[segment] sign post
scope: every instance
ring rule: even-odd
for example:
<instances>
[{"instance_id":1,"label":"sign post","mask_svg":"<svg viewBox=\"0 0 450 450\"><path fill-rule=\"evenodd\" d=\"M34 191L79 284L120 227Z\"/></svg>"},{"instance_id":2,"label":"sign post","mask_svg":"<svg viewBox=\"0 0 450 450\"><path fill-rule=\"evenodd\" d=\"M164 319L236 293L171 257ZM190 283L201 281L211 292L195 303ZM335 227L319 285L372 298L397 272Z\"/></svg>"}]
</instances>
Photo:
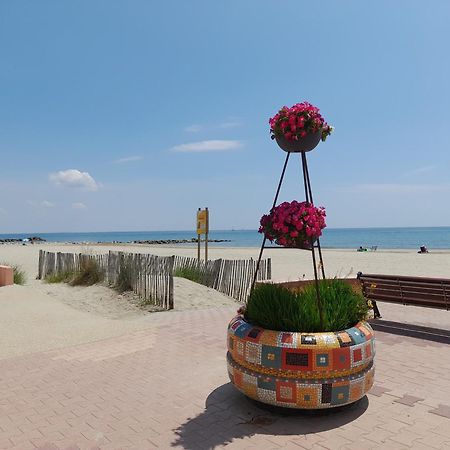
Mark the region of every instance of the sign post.
<instances>
[{"instance_id":1,"label":"sign post","mask_svg":"<svg viewBox=\"0 0 450 450\"><path fill-rule=\"evenodd\" d=\"M197 226L198 246L198 250L197 254L198 258L198 263L200 263L201 241L201 235L204 234L205 236L205 263L208 259L208 245L209 223L209 211L207 207L203 210L200 208L198 208L197 215Z\"/></svg>"}]
</instances>

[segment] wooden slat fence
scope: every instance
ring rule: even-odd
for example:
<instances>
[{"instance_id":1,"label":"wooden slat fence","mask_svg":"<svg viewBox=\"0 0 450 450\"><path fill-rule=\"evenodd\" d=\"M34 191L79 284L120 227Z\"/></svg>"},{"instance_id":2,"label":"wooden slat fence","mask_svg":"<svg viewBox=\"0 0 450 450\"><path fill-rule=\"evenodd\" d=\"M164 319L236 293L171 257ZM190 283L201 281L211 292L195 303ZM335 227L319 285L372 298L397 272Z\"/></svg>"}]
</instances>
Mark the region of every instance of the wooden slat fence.
<instances>
[{"instance_id":1,"label":"wooden slat fence","mask_svg":"<svg viewBox=\"0 0 450 450\"><path fill-rule=\"evenodd\" d=\"M257 263L254 259L246 260L225 260L221 259L207 261L201 260L199 264L197 259L185 257L175 256L174 265L174 273L179 269L187 268L195 270L198 270L200 278L199 282L207 286L215 289L239 301L243 302L247 301L256 268ZM271 258L265 260L261 260L257 277L258 281L271 280Z\"/></svg>"},{"instance_id":2,"label":"wooden slat fence","mask_svg":"<svg viewBox=\"0 0 450 450\"><path fill-rule=\"evenodd\" d=\"M108 254L94 255L67 253L54 253L41 250L39 256L38 279L43 279L50 275L79 271L85 261L94 260L102 274L105 282L111 286L126 285L144 301L166 309L174 309L173 292L173 271L174 257L161 257L147 254L115 252L109 252Z\"/></svg>"},{"instance_id":3,"label":"wooden slat fence","mask_svg":"<svg viewBox=\"0 0 450 450\"><path fill-rule=\"evenodd\" d=\"M95 260L107 284L111 286L116 286L122 282L127 281L134 292L145 301L167 309L173 309L174 305L173 294L173 274L177 269L188 268L196 270L199 275L199 282L244 303L248 297L256 268L257 260L210 260L206 262L202 260L198 263L197 259L178 256L162 257L148 254L116 252L111 251L107 254L95 255L68 253L54 253L41 250L39 256L38 279L43 279L52 274L56 274L79 271L84 261ZM256 281L271 280L271 258L265 260L261 260Z\"/></svg>"}]
</instances>

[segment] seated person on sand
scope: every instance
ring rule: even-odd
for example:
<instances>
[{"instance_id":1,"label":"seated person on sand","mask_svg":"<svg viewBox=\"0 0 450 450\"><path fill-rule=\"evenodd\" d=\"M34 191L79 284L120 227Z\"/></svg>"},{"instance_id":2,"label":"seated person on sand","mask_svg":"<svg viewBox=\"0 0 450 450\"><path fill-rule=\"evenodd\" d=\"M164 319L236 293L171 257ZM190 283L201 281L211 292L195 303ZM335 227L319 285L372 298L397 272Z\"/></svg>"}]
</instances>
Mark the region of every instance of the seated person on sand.
<instances>
[{"instance_id":1,"label":"seated person on sand","mask_svg":"<svg viewBox=\"0 0 450 450\"><path fill-rule=\"evenodd\" d=\"M418 252L419 253L428 253L428 250L426 246L424 245L422 246L420 246L420 248Z\"/></svg>"}]
</instances>

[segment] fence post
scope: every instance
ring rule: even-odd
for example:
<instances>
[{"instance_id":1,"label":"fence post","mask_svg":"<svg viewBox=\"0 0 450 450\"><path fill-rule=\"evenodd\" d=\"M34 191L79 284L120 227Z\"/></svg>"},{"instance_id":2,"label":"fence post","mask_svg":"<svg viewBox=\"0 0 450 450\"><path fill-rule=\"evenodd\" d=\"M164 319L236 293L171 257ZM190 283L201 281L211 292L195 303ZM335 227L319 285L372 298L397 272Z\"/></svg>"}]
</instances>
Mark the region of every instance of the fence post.
<instances>
[{"instance_id":1,"label":"fence post","mask_svg":"<svg viewBox=\"0 0 450 450\"><path fill-rule=\"evenodd\" d=\"M173 285L173 270L175 258L173 255L172 257L170 257L169 267L167 271L167 272L169 279L169 303L168 308L169 310L174 309L174 292Z\"/></svg>"}]
</instances>

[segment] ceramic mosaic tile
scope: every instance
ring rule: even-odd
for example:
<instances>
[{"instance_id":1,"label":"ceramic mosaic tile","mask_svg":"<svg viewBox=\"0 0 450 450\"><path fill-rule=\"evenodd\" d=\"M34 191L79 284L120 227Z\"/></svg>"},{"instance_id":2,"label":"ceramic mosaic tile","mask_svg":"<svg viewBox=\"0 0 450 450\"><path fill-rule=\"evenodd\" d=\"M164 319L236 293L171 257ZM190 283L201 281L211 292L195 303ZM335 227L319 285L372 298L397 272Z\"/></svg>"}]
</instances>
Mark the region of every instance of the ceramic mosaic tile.
<instances>
[{"instance_id":1,"label":"ceramic mosaic tile","mask_svg":"<svg viewBox=\"0 0 450 450\"><path fill-rule=\"evenodd\" d=\"M374 371L373 358L375 354L373 332L369 324L362 322L349 329L333 333L311 333L279 332L252 326L238 316L230 322L228 330L228 368L230 379L237 388L249 397L269 404L294 408L305 408L309 409L335 407L356 401L363 397L373 384Z\"/></svg>"}]
</instances>

